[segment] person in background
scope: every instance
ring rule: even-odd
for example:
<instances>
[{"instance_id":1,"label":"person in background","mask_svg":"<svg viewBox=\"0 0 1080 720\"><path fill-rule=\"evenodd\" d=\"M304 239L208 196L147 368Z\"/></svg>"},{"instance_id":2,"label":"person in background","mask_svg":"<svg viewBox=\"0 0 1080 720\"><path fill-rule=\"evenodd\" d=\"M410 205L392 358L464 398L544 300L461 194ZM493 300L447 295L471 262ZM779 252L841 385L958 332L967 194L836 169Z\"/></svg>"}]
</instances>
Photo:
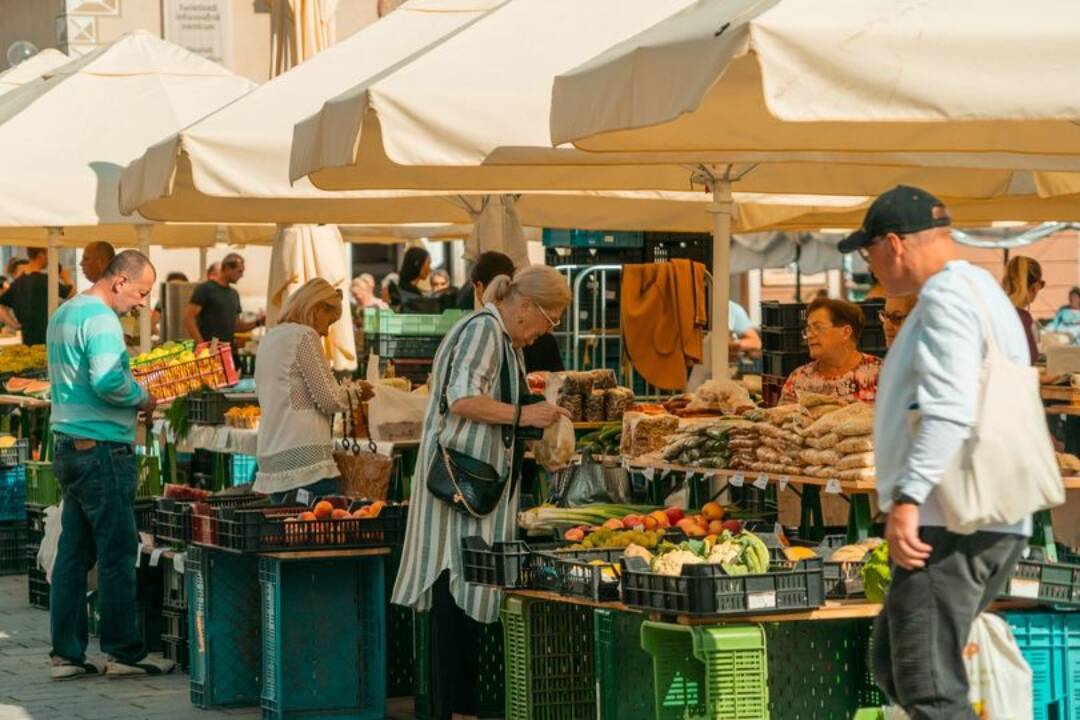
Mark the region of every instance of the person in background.
<instances>
[{"instance_id":1,"label":"person in background","mask_svg":"<svg viewBox=\"0 0 1080 720\"><path fill-rule=\"evenodd\" d=\"M886 347L891 347L899 333L903 325L915 306L918 298L916 294L906 295L886 298L883 310L879 311L878 316L883 328L886 343Z\"/></svg>"},{"instance_id":2,"label":"person in background","mask_svg":"<svg viewBox=\"0 0 1080 720\"><path fill-rule=\"evenodd\" d=\"M397 312L408 299L424 296L424 288L420 286L421 281L426 281L430 274L431 268L431 261L429 252L421 247L415 246L407 249L402 261L398 281L390 285L390 298L389 305Z\"/></svg>"},{"instance_id":3,"label":"person in background","mask_svg":"<svg viewBox=\"0 0 1080 720\"><path fill-rule=\"evenodd\" d=\"M987 325L1001 354L1014 363L1027 364L1030 354L1016 310L991 274L960 259L949 229L951 220L944 203L920 188L899 186L878 197L868 209L862 227L839 244L842 252L859 251L891 295L919 293L919 302L891 350L881 376L875 418L875 460L880 511L887 513L886 531L892 575L882 612L875 621L871 643L873 675L891 703L900 706L913 719L974 720L965 659L972 623L1005 588L1033 529L1030 517L1010 526L985 526L968 535L949 532L936 490L948 467L977 428L977 409L988 338L982 328ZM1009 478L1017 494L1025 493L1026 477ZM912 427L912 411L918 413L918 426Z\"/></svg>"},{"instance_id":4,"label":"person in background","mask_svg":"<svg viewBox=\"0 0 1080 720\"><path fill-rule=\"evenodd\" d=\"M762 344L761 338L750 317L746 310L739 304L729 300L729 328L735 339L729 345L729 355L735 359L743 355L751 357L760 355Z\"/></svg>"},{"instance_id":5,"label":"person in background","mask_svg":"<svg viewBox=\"0 0 1080 720\"><path fill-rule=\"evenodd\" d=\"M442 269L436 269L431 272L429 279L431 290L431 294L435 295L450 289L450 278L448 273Z\"/></svg>"},{"instance_id":6,"label":"person in background","mask_svg":"<svg viewBox=\"0 0 1080 720\"><path fill-rule=\"evenodd\" d=\"M340 474L333 457L332 421L335 414L350 407L347 394L334 378L322 348L330 327L341 317L343 306L341 294L324 279L316 278L304 284L285 300L278 323L266 333L260 344L255 373L256 386L262 415L257 442L257 473L253 490L270 495L275 502L280 502L288 492L303 488L314 496L337 494Z\"/></svg>"},{"instance_id":7,"label":"person in background","mask_svg":"<svg viewBox=\"0 0 1080 720\"><path fill-rule=\"evenodd\" d=\"M1028 345L1031 364L1035 365L1038 361L1039 354L1035 322L1029 310L1037 295L1045 287L1041 265L1034 259L1024 256L1014 256L1008 263L1002 285L1004 291L1016 309L1025 333Z\"/></svg>"},{"instance_id":8,"label":"person in background","mask_svg":"<svg viewBox=\"0 0 1080 720\"><path fill-rule=\"evenodd\" d=\"M494 251L489 251L481 254L473 265L470 274L470 285L462 289L458 295L458 308L470 311L483 306L483 298L487 288L495 278L501 275L512 276L515 271L513 261L507 255ZM550 331L538 337L531 345L522 348L527 373L543 371L562 372L565 368L557 339Z\"/></svg>"},{"instance_id":9,"label":"person in background","mask_svg":"<svg viewBox=\"0 0 1080 720\"><path fill-rule=\"evenodd\" d=\"M392 272L385 276L380 284L380 298L389 306L391 299L391 288L395 286L399 279L398 273Z\"/></svg>"},{"instance_id":10,"label":"person in background","mask_svg":"<svg viewBox=\"0 0 1080 720\"><path fill-rule=\"evenodd\" d=\"M431 401L425 416L401 562L392 596L395 604L431 611L431 717L440 720L476 716L475 696L481 623L497 622L502 599L500 590L465 583L461 544L463 536L481 536L487 543L516 538L516 516L519 503L518 471L526 443L516 439L507 450L502 439L505 427L548 428L567 413L546 401L520 406L522 395L528 392L523 374L520 350L551 330L572 300L566 279L554 267L532 266L488 281L483 309L459 321L442 342L434 358ZM465 514L437 498L427 487L429 469L439 453L440 444L491 465L509 484L493 513L477 518ZM504 392L499 376L508 371L509 387ZM446 387L445 405L435 398Z\"/></svg>"},{"instance_id":11,"label":"person in background","mask_svg":"<svg viewBox=\"0 0 1080 720\"><path fill-rule=\"evenodd\" d=\"M45 271L48 261L46 248L32 248L27 251L29 259L26 268L26 272L16 279L8 290L0 296L0 321L12 329L22 331L22 343L26 345L37 345L46 343L46 331L48 319L48 277ZM74 289L72 285L61 282L59 286L60 299L66 299L72 296Z\"/></svg>"},{"instance_id":12,"label":"person in background","mask_svg":"<svg viewBox=\"0 0 1080 720\"><path fill-rule=\"evenodd\" d=\"M147 257L132 249L117 255L90 289L59 308L48 324L48 349L52 402L51 425L55 441L54 470L63 495L62 528L53 567L50 592L51 678L61 680L105 674L120 677L158 675L172 671L174 662L147 655L136 616L136 569L132 561L139 550L134 505L138 476L134 446L138 412L152 413L156 400L133 379L118 316L146 306L155 281L155 270ZM109 656L107 662L87 656L87 572L97 564L101 650Z\"/></svg>"},{"instance_id":13,"label":"person in background","mask_svg":"<svg viewBox=\"0 0 1080 720\"><path fill-rule=\"evenodd\" d=\"M152 334L158 334L160 329L160 324L164 306L164 291L162 291L152 312ZM186 273L173 271L166 276L165 284L177 282L189 283Z\"/></svg>"},{"instance_id":14,"label":"person in background","mask_svg":"<svg viewBox=\"0 0 1080 720\"><path fill-rule=\"evenodd\" d=\"M353 298L356 312L360 313L367 308L387 309L388 305L374 294L375 281L372 275L364 273L353 280L351 284L351 291Z\"/></svg>"},{"instance_id":15,"label":"person in background","mask_svg":"<svg viewBox=\"0 0 1080 720\"><path fill-rule=\"evenodd\" d=\"M1054 317L1045 327L1044 331L1066 334L1071 338L1072 344L1080 344L1080 287L1073 287L1069 292L1067 305L1058 310Z\"/></svg>"},{"instance_id":16,"label":"person in background","mask_svg":"<svg viewBox=\"0 0 1080 720\"><path fill-rule=\"evenodd\" d=\"M213 339L232 344L237 332L246 332L265 323L263 317L253 321L239 321L241 310L239 293L232 287L243 277L245 269L244 259L238 254L230 253L222 260L218 279L207 281L198 286L192 295L185 316L185 328L197 344Z\"/></svg>"},{"instance_id":17,"label":"person in background","mask_svg":"<svg viewBox=\"0 0 1080 720\"><path fill-rule=\"evenodd\" d=\"M219 277L221 268L220 263L213 263L207 267L206 272L206 279L216 281Z\"/></svg>"},{"instance_id":18,"label":"person in background","mask_svg":"<svg viewBox=\"0 0 1080 720\"><path fill-rule=\"evenodd\" d=\"M29 261L23 257L12 257L9 261L6 267L6 273L11 282L12 282L26 272L26 269Z\"/></svg>"},{"instance_id":19,"label":"person in background","mask_svg":"<svg viewBox=\"0 0 1080 720\"><path fill-rule=\"evenodd\" d=\"M826 395L845 402L874 402L881 362L877 357L860 352L857 347L864 328L865 319L861 308L853 303L836 299L816 299L807 308L806 326L803 333L813 361L793 371L784 384L780 404L797 403L797 393L803 391Z\"/></svg>"},{"instance_id":20,"label":"person in background","mask_svg":"<svg viewBox=\"0 0 1080 720\"><path fill-rule=\"evenodd\" d=\"M108 265L116 254L112 245L104 241L97 241L90 244L84 249L80 265L84 276L90 283L96 283L102 276Z\"/></svg>"}]
</instances>

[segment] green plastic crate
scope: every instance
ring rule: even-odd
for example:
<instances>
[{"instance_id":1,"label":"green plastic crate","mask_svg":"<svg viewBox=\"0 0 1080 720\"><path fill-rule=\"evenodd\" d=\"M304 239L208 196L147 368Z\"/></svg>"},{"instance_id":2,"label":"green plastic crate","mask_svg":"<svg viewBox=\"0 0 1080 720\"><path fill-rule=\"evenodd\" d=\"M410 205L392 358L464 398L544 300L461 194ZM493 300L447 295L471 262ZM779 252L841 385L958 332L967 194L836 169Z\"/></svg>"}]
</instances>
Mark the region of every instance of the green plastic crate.
<instances>
[{"instance_id":1,"label":"green plastic crate","mask_svg":"<svg viewBox=\"0 0 1080 720\"><path fill-rule=\"evenodd\" d=\"M687 718L706 720L770 720L765 631L759 625L737 625L704 627L679 625L646 621L641 626L641 646L652 656L655 687L655 716L657 720L683 720ZM777 716L777 720L790 720L786 717Z\"/></svg>"},{"instance_id":2,"label":"green plastic crate","mask_svg":"<svg viewBox=\"0 0 1080 720\"><path fill-rule=\"evenodd\" d=\"M505 647L506 683L506 720L590 720L596 718L597 706L594 682L593 653L593 610L583 606L512 597L506 597L502 611Z\"/></svg>"},{"instance_id":3,"label":"green plastic crate","mask_svg":"<svg viewBox=\"0 0 1080 720\"><path fill-rule=\"evenodd\" d=\"M29 461L25 464L27 479L27 503L42 506L50 506L58 504L61 498L61 491L55 475L51 461Z\"/></svg>"},{"instance_id":4,"label":"green plastic crate","mask_svg":"<svg viewBox=\"0 0 1080 720\"><path fill-rule=\"evenodd\" d=\"M482 625L479 641L476 694L476 703L479 719L503 718L505 709L505 685L503 626L501 622ZM416 720L435 720L430 695L430 674L439 669L431 667L430 638L430 612L413 613L414 671L413 680L414 714Z\"/></svg>"},{"instance_id":5,"label":"green plastic crate","mask_svg":"<svg viewBox=\"0 0 1080 720\"><path fill-rule=\"evenodd\" d=\"M599 720L623 720L627 718L644 718L652 714L655 692L653 679L652 658L641 648L641 625L644 620L644 615L597 608L594 612L594 660Z\"/></svg>"},{"instance_id":6,"label":"green plastic crate","mask_svg":"<svg viewBox=\"0 0 1080 720\"><path fill-rule=\"evenodd\" d=\"M388 310L370 308L364 310L364 335L378 334L383 335L445 335L465 314L464 310L447 310L438 315L430 314L398 314Z\"/></svg>"}]
</instances>

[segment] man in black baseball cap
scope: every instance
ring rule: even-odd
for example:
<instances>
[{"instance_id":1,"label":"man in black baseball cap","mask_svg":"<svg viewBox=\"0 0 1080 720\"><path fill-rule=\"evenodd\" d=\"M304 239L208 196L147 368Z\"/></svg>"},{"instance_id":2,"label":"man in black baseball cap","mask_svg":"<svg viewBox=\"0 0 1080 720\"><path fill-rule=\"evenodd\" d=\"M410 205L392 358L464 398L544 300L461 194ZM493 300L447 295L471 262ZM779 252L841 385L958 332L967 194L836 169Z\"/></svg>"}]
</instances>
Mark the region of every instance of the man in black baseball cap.
<instances>
[{"instance_id":1,"label":"man in black baseball cap","mask_svg":"<svg viewBox=\"0 0 1080 720\"><path fill-rule=\"evenodd\" d=\"M887 516L885 533L894 570L882 613L876 618L872 643L874 678L892 702L920 720L977 720L969 702L964 650L974 620L1003 590L1033 528L1029 516L1011 524L984 525L968 535L949 530L950 506L938 489L969 438L979 435L978 408L988 327L1000 353L1015 363L1028 364L1027 342L1016 310L993 275L960 259L949 229L949 216L944 204L924 190L900 185L877 198L868 210L862 228L845 239L840 248L847 252L859 251L890 297L918 294L917 305L892 344L879 378L875 406L875 467L879 507ZM1027 477L1010 481L1018 497L1024 496ZM1016 388L1016 392L1038 393L1035 384ZM912 430L910 415L917 414L919 424Z\"/></svg>"}]
</instances>

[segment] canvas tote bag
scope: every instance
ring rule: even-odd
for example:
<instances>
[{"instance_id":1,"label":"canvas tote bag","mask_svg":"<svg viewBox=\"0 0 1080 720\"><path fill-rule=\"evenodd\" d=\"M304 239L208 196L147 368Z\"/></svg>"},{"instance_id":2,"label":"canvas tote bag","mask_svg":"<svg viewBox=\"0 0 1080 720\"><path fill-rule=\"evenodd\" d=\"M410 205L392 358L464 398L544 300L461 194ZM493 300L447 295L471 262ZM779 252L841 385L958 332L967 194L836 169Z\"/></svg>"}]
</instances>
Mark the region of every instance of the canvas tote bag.
<instances>
[{"instance_id":1,"label":"canvas tote bag","mask_svg":"<svg viewBox=\"0 0 1080 720\"><path fill-rule=\"evenodd\" d=\"M1051 441L1039 392L1038 371L1033 367L1015 362L1002 354L997 346L984 299L974 282L966 278L974 296L974 304L985 341L985 355L980 375L975 425L970 436L942 478L937 490L948 530L967 535L991 524L1013 524L1037 511L1063 504L1065 491Z\"/></svg>"}]
</instances>

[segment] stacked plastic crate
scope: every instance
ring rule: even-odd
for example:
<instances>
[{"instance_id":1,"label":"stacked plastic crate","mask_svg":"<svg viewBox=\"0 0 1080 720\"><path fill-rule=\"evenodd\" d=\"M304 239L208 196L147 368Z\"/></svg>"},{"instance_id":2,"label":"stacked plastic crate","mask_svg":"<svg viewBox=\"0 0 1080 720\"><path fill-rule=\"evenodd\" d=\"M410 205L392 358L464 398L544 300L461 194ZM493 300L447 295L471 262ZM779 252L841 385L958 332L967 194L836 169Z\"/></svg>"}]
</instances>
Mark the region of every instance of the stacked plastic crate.
<instances>
[{"instance_id":1,"label":"stacked plastic crate","mask_svg":"<svg viewBox=\"0 0 1080 720\"><path fill-rule=\"evenodd\" d=\"M380 371L385 373L389 363L393 363L396 376L409 379L415 386L425 384L431 371L435 354L445 335L465 313L459 310L448 310L439 315L415 314L397 314L390 310L366 309L364 313L364 339L363 356L365 360L373 354L380 358Z\"/></svg>"}]
</instances>

